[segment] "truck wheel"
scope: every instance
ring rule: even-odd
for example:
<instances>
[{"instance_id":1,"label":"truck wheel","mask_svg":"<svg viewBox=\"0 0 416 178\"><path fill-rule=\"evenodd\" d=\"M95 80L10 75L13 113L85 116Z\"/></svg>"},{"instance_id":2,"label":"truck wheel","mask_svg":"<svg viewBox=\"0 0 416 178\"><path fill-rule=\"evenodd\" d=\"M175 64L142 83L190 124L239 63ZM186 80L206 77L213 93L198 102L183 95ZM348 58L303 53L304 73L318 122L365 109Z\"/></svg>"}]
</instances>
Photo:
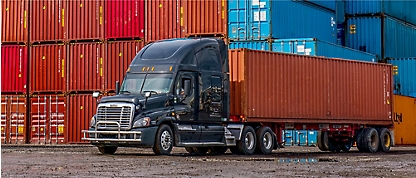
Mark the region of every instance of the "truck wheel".
<instances>
[{"instance_id":1,"label":"truck wheel","mask_svg":"<svg viewBox=\"0 0 416 178\"><path fill-rule=\"evenodd\" d=\"M98 151L99 150L101 154L114 154L116 152L117 148L118 147L98 147Z\"/></svg>"},{"instance_id":2,"label":"truck wheel","mask_svg":"<svg viewBox=\"0 0 416 178\"><path fill-rule=\"evenodd\" d=\"M269 154L273 151L274 143L275 139L274 141L273 131L268 127L260 127L256 132L257 137L256 152L258 152L262 154Z\"/></svg>"},{"instance_id":3,"label":"truck wheel","mask_svg":"<svg viewBox=\"0 0 416 178\"><path fill-rule=\"evenodd\" d=\"M322 131L318 131L317 138L317 142L318 148L322 151L328 151L328 148L324 146L324 142L323 135L324 135Z\"/></svg>"},{"instance_id":4,"label":"truck wheel","mask_svg":"<svg viewBox=\"0 0 416 178\"><path fill-rule=\"evenodd\" d=\"M378 130L380 143L378 151L389 152L390 148L392 144L391 133L387 128L381 128L379 129Z\"/></svg>"},{"instance_id":5,"label":"truck wheel","mask_svg":"<svg viewBox=\"0 0 416 178\"><path fill-rule=\"evenodd\" d=\"M250 155L254 153L256 146L256 134L254 130L251 126L245 126L243 130L243 131L241 139L237 141L237 147L240 154Z\"/></svg>"},{"instance_id":6,"label":"truck wheel","mask_svg":"<svg viewBox=\"0 0 416 178\"><path fill-rule=\"evenodd\" d=\"M160 126L157 132L156 139L153 148L154 153L157 155L169 155L173 147L173 134L171 129L168 125L164 124Z\"/></svg>"},{"instance_id":7,"label":"truck wheel","mask_svg":"<svg viewBox=\"0 0 416 178\"><path fill-rule=\"evenodd\" d=\"M365 146L364 143L364 134L367 129L368 128L364 128L359 130L357 135L356 137L356 141L357 149L361 152L365 152L367 151Z\"/></svg>"},{"instance_id":8,"label":"truck wheel","mask_svg":"<svg viewBox=\"0 0 416 178\"><path fill-rule=\"evenodd\" d=\"M365 131L363 139L366 150L372 153L377 152L379 147L380 142L378 133L376 129L374 128L369 128Z\"/></svg>"},{"instance_id":9,"label":"truck wheel","mask_svg":"<svg viewBox=\"0 0 416 178\"><path fill-rule=\"evenodd\" d=\"M210 150L210 154L216 154L221 155L225 154L225 153L228 149L228 147L216 146L215 147L211 147Z\"/></svg>"},{"instance_id":10,"label":"truck wheel","mask_svg":"<svg viewBox=\"0 0 416 178\"><path fill-rule=\"evenodd\" d=\"M347 140L349 141L340 144L340 149L344 152L349 152L352 146L353 142L353 140L351 139Z\"/></svg>"}]
</instances>

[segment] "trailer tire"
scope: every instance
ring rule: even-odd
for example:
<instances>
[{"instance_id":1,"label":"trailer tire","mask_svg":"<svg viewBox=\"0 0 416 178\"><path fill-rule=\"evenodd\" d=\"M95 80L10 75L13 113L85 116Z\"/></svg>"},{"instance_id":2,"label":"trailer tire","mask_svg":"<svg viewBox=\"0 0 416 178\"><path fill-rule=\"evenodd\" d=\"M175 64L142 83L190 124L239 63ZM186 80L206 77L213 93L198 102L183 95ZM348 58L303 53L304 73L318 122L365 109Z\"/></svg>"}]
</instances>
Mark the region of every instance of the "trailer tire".
<instances>
[{"instance_id":1,"label":"trailer tire","mask_svg":"<svg viewBox=\"0 0 416 178\"><path fill-rule=\"evenodd\" d=\"M250 155L254 153L256 148L256 134L254 130L251 126L245 126L243 130L242 136L240 140L237 141L237 148L239 153L242 154L246 155Z\"/></svg>"},{"instance_id":2,"label":"trailer tire","mask_svg":"<svg viewBox=\"0 0 416 178\"><path fill-rule=\"evenodd\" d=\"M364 140L363 138L364 144L365 146L367 151L372 153L377 152L379 147L380 143L379 135L376 129L374 128L367 128L364 134Z\"/></svg>"},{"instance_id":3,"label":"trailer tire","mask_svg":"<svg viewBox=\"0 0 416 178\"><path fill-rule=\"evenodd\" d=\"M164 124L160 126L157 132L155 142L153 148L154 153L157 155L169 155L173 147L173 135L172 130L168 125Z\"/></svg>"},{"instance_id":4,"label":"trailer tire","mask_svg":"<svg viewBox=\"0 0 416 178\"><path fill-rule=\"evenodd\" d=\"M344 152L349 152L352 146L353 142L353 141L354 140L350 139L346 142L344 142L340 144L340 149Z\"/></svg>"},{"instance_id":5,"label":"trailer tire","mask_svg":"<svg viewBox=\"0 0 416 178\"><path fill-rule=\"evenodd\" d=\"M274 137L273 131L268 127L266 126L264 126L257 129L256 133L257 139L256 137L257 142L256 147L256 152L260 153L261 154L268 154L272 153L275 142Z\"/></svg>"},{"instance_id":6,"label":"trailer tire","mask_svg":"<svg viewBox=\"0 0 416 178\"><path fill-rule=\"evenodd\" d=\"M357 135L356 138L356 143L357 149L361 152L365 152L367 151L365 146L364 143L364 134L367 129L368 128L364 128L359 130Z\"/></svg>"},{"instance_id":7,"label":"trailer tire","mask_svg":"<svg viewBox=\"0 0 416 178\"><path fill-rule=\"evenodd\" d=\"M117 147L98 147L99 152L102 154L111 154L111 155L115 153L117 149Z\"/></svg>"},{"instance_id":8,"label":"trailer tire","mask_svg":"<svg viewBox=\"0 0 416 178\"><path fill-rule=\"evenodd\" d=\"M389 152L390 148L392 144L391 132L386 128L379 128L378 131L379 137L379 141L380 143L378 151Z\"/></svg>"},{"instance_id":9,"label":"trailer tire","mask_svg":"<svg viewBox=\"0 0 416 178\"><path fill-rule=\"evenodd\" d=\"M338 143L332 138L328 138L328 143L327 141L328 145L327 143L328 147L328 151L334 152L338 152L340 151L340 147Z\"/></svg>"},{"instance_id":10,"label":"trailer tire","mask_svg":"<svg viewBox=\"0 0 416 178\"><path fill-rule=\"evenodd\" d=\"M317 142L318 148L322 151L328 151L328 148L324 146L324 141L323 137L324 139L323 135L325 135L321 132L323 131L318 131L317 138Z\"/></svg>"}]
</instances>

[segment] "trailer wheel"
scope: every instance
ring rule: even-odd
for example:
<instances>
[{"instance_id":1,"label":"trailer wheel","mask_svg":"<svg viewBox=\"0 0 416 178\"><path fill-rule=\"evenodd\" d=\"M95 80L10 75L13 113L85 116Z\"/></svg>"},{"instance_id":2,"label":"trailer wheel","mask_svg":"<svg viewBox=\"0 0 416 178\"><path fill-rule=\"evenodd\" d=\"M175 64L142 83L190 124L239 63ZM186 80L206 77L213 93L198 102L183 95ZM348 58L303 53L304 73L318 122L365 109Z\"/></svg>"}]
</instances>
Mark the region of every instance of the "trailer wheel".
<instances>
[{"instance_id":1,"label":"trailer wheel","mask_svg":"<svg viewBox=\"0 0 416 178\"><path fill-rule=\"evenodd\" d=\"M265 127L260 127L256 132L257 137L256 152L258 152L261 154L269 154L273 151L274 143L275 139L274 141L273 131L268 127L264 126Z\"/></svg>"},{"instance_id":2,"label":"trailer wheel","mask_svg":"<svg viewBox=\"0 0 416 178\"><path fill-rule=\"evenodd\" d=\"M324 141L324 137L323 137L324 135L322 131L318 131L317 138L317 142L318 148L322 151L328 151L328 149L329 148L325 147Z\"/></svg>"},{"instance_id":3,"label":"trailer wheel","mask_svg":"<svg viewBox=\"0 0 416 178\"><path fill-rule=\"evenodd\" d=\"M328 138L328 145L327 143L328 147L328 151L335 152L339 152L340 150L339 144L332 138Z\"/></svg>"},{"instance_id":4,"label":"trailer wheel","mask_svg":"<svg viewBox=\"0 0 416 178\"><path fill-rule=\"evenodd\" d=\"M379 147L380 142L378 133L376 129L374 128L367 128L364 134L364 144L366 148L366 150L372 153L377 152Z\"/></svg>"},{"instance_id":5,"label":"trailer wheel","mask_svg":"<svg viewBox=\"0 0 416 178\"><path fill-rule=\"evenodd\" d=\"M216 146L212 147L211 147L209 152L211 153L209 154L216 154L221 155L225 154L225 153L228 149L228 147Z\"/></svg>"},{"instance_id":6,"label":"trailer wheel","mask_svg":"<svg viewBox=\"0 0 416 178\"><path fill-rule=\"evenodd\" d=\"M379 129L378 130L380 143L378 151L389 152L390 148L392 144L391 133L387 128L381 128Z\"/></svg>"},{"instance_id":7,"label":"trailer wheel","mask_svg":"<svg viewBox=\"0 0 416 178\"><path fill-rule=\"evenodd\" d=\"M254 153L256 146L256 134L254 130L251 126L245 126L243 130L242 136L241 140L238 140L237 143L237 148L239 153L241 154L250 155Z\"/></svg>"},{"instance_id":8,"label":"trailer wheel","mask_svg":"<svg viewBox=\"0 0 416 178\"><path fill-rule=\"evenodd\" d=\"M154 153L157 155L169 155L173 147L173 134L171 129L168 125L164 124L160 126L157 132L156 139L153 148Z\"/></svg>"},{"instance_id":9,"label":"trailer wheel","mask_svg":"<svg viewBox=\"0 0 416 178\"><path fill-rule=\"evenodd\" d=\"M358 132L357 136L356 137L356 141L357 149L361 152L366 152L366 146L364 144L364 134L367 129L368 128L363 128L365 129L360 129Z\"/></svg>"},{"instance_id":10,"label":"trailer wheel","mask_svg":"<svg viewBox=\"0 0 416 178\"><path fill-rule=\"evenodd\" d=\"M102 154L114 154L116 152L117 148L118 147L98 147L99 152Z\"/></svg>"}]
</instances>

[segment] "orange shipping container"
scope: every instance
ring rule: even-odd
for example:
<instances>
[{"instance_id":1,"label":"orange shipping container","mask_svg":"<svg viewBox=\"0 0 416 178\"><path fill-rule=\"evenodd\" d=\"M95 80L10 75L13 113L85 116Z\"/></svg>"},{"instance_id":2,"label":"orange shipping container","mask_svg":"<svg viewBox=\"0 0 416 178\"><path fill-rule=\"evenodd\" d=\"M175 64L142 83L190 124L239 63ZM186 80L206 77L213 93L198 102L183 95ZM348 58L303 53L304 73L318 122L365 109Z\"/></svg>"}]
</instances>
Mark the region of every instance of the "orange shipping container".
<instances>
[{"instance_id":1,"label":"orange shipping container","mask_svg":"<svg viewBox=\"0 0 416 178\"><path fill-rule=\"evenodd\" d=\"M191 0L183 0L182 2L181 13L183 10L183 21L181 18L181 25L183 29L183 33L187 36L192 35L198 35L219 36L226 37L227 29L227 4L226 0L199 0L195 1Z\"/></svg>"},{"instance_id":2,"label":"orange shipping container","mask_svg":"<svg viewBox=\"0 0 416 178\"><path fill-rule=\"evenodd\" d=\"M66 113L66 97L62 95L39 95L33 96L30 100L31 104L31 108L30 115L31 113L30 134L30 143L35 144L61 144L66 142L64 138L65 127Z\"/></svg>"},{"instance_id":3,"label":"orange shipping container","mask_svg":"<svg viewBox=\"0 0 416 178\"><path fill-rule=\"evenodd\" d=\"M67 2L66 0L52 0L54 1L46 0L37 0L31 1L30 10L30 42L42 42L59 41L63 41L67 39L67 36L65 28L66 24Z\"/></svg>"},{"instance_id":4,"label":"orange shipping container","mask_svg":"<svg viewBox=\"0 0 416 178\"><path fill-rule=\"evenodd\" d=\"M26 140L26 124L27 120L26 113L26 96L22 95L2 95L1 98L1 144L25 144Z\"/></svg>"},{"instance_id":5,"label":"orange shipping container","mask_svg":"<svg viewBox=\"0 0 416 178\"><path fill-rule=\"evenodd\" d=\"M20 42L27 43L28 37L28 30L27 26L28 18L28 6L29 0L2 0L2 29L1 42Z\"/></svg>"},{"instance_id":6,"label":"orange shipping container","mask_svg":"<svg viewBox=\"0 0 416 178\"><path fill-rule=\"evenodd\" d=\"M106 54L104 71L104 75L105 87L107 92L115 92L115 82L117 81L122 82L127 69L131 62L139 51L144 47L144 42L140 41L121 41L117 42L111 42L107 43L106 48Z\"/></svg>"},{"instance_id":7,"label":"orange shipping container","mask_svg":"<svg viewBox=\"0 0 416 178\"><path fill-rule=\"evenodd\" d=\"M397 95L395 95L394 98L394 114L393 116L394 120L394 124L395 144L398 145L416 145L416 98L409 97Z\"/></svg>"},{"instance_id":8,"label":"orange shipping container","mask_svg":"<svg viewBox=\"0 0 416 178\"><path fill-rule=\"evenodd\" d=\"M67 71L68 71L68 92L77 91L104 91L103 68L104 48L104 44L100 43L77 43L75 44L70 44L68 51L69 56L67 61L68 65Z\"/></svg>"},{"instance_id":9,"label":"orange shipping container","mask_svg":"<svg viewBox=\"0 0 416 178\"><path fill-rule=\"evenodd\" d=\"M97 103L95 98L92 97L92 94L82 94L78 95L71 95L67 97L68 118L66 124L68 132L66 132L66 137L67 143L89 143L89 142L81 140L82 136L82 130L87 130L90 125L90 121L96 112Z\"/></svg>"},{"instance_id":10,"label":"orange shipping container","mask_svg":"<svg viewBox=\"0 0 416 178\"><path fill-rule=\"evenodd\" d=\"M159 40L163 39L184 37L181 26L181 22L183 22L183 12L181 12L181 0L153 0L146 2L146 20L145 40L146 42Z\"/></svg>"},{"instance_id":11,"label":"orange shipping container","mask_svg":"<svg viewBox=\"0 0 416 178\"><path fill-rule=\"evenodd\" d=\"M67 9L67 22L64 21L66 27L67 35L68 40L72 41L75 40L84 40L89 39L102 40L104 37L104 1L102 0L87 1L83 0L66 0L68 8ZM63 13L64 18L66 13Z\"/></svg>"},{"instance_id":12,"label":"orange shipping container","mask_svg":"<svg viewBox=\"0 0 416 178\"><path fill-rule=\"evenodd\" d=\"M30 85L29 92L57 92L62 93L66 91L66 63L65 63L67 55L66 50L66 45L58 44L60 45L47 45L31 46L31 56L30 62L31 66L30 73L31 71Z\"/></svg>"},{"instance_id":13,"label":"orange shipping container","mask_svg":"<svg viewBox=\"0 0 416 178\"><path fill-rule=\"evenodd\" d=\"M392 111L392 86L391 65L317 57L241 49L229 50L230 76L230 99L231 115L243 116L249 121L305 123L345 123L393 125L391 117Z\"/></svg>"}]
</instances>

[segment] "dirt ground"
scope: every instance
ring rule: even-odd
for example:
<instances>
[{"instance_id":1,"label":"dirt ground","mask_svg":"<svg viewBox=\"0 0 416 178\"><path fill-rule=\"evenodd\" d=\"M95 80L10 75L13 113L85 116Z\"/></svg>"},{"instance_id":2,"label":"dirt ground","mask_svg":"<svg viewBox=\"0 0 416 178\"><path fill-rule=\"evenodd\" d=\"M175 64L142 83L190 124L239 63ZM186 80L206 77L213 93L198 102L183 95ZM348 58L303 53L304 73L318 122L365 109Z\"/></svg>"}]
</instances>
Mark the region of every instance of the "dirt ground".
<instances>
[{"instance_id":1,"label":"dirt ground","mask_svg":"<svg viewBox=\"0 0 416 178\"><path fill-rule=\"evenodd\" d=\"M276 150L271 155L252 155L248 156L232 155L229 151L224 155L192 155L187 153L184 148L174 148L171 156L155 156L151 149L133 148L119 148L115 155L101 155L96 147L86 146L59 145L55 146L33 146L29 147L1 145L1 177L205 177L327 177L416 177L416 147L393 147L389 153L360 153L355 147L348 153L338 153L322 152L316 147L287 147Z\"/></svg>"}]
</instances>

